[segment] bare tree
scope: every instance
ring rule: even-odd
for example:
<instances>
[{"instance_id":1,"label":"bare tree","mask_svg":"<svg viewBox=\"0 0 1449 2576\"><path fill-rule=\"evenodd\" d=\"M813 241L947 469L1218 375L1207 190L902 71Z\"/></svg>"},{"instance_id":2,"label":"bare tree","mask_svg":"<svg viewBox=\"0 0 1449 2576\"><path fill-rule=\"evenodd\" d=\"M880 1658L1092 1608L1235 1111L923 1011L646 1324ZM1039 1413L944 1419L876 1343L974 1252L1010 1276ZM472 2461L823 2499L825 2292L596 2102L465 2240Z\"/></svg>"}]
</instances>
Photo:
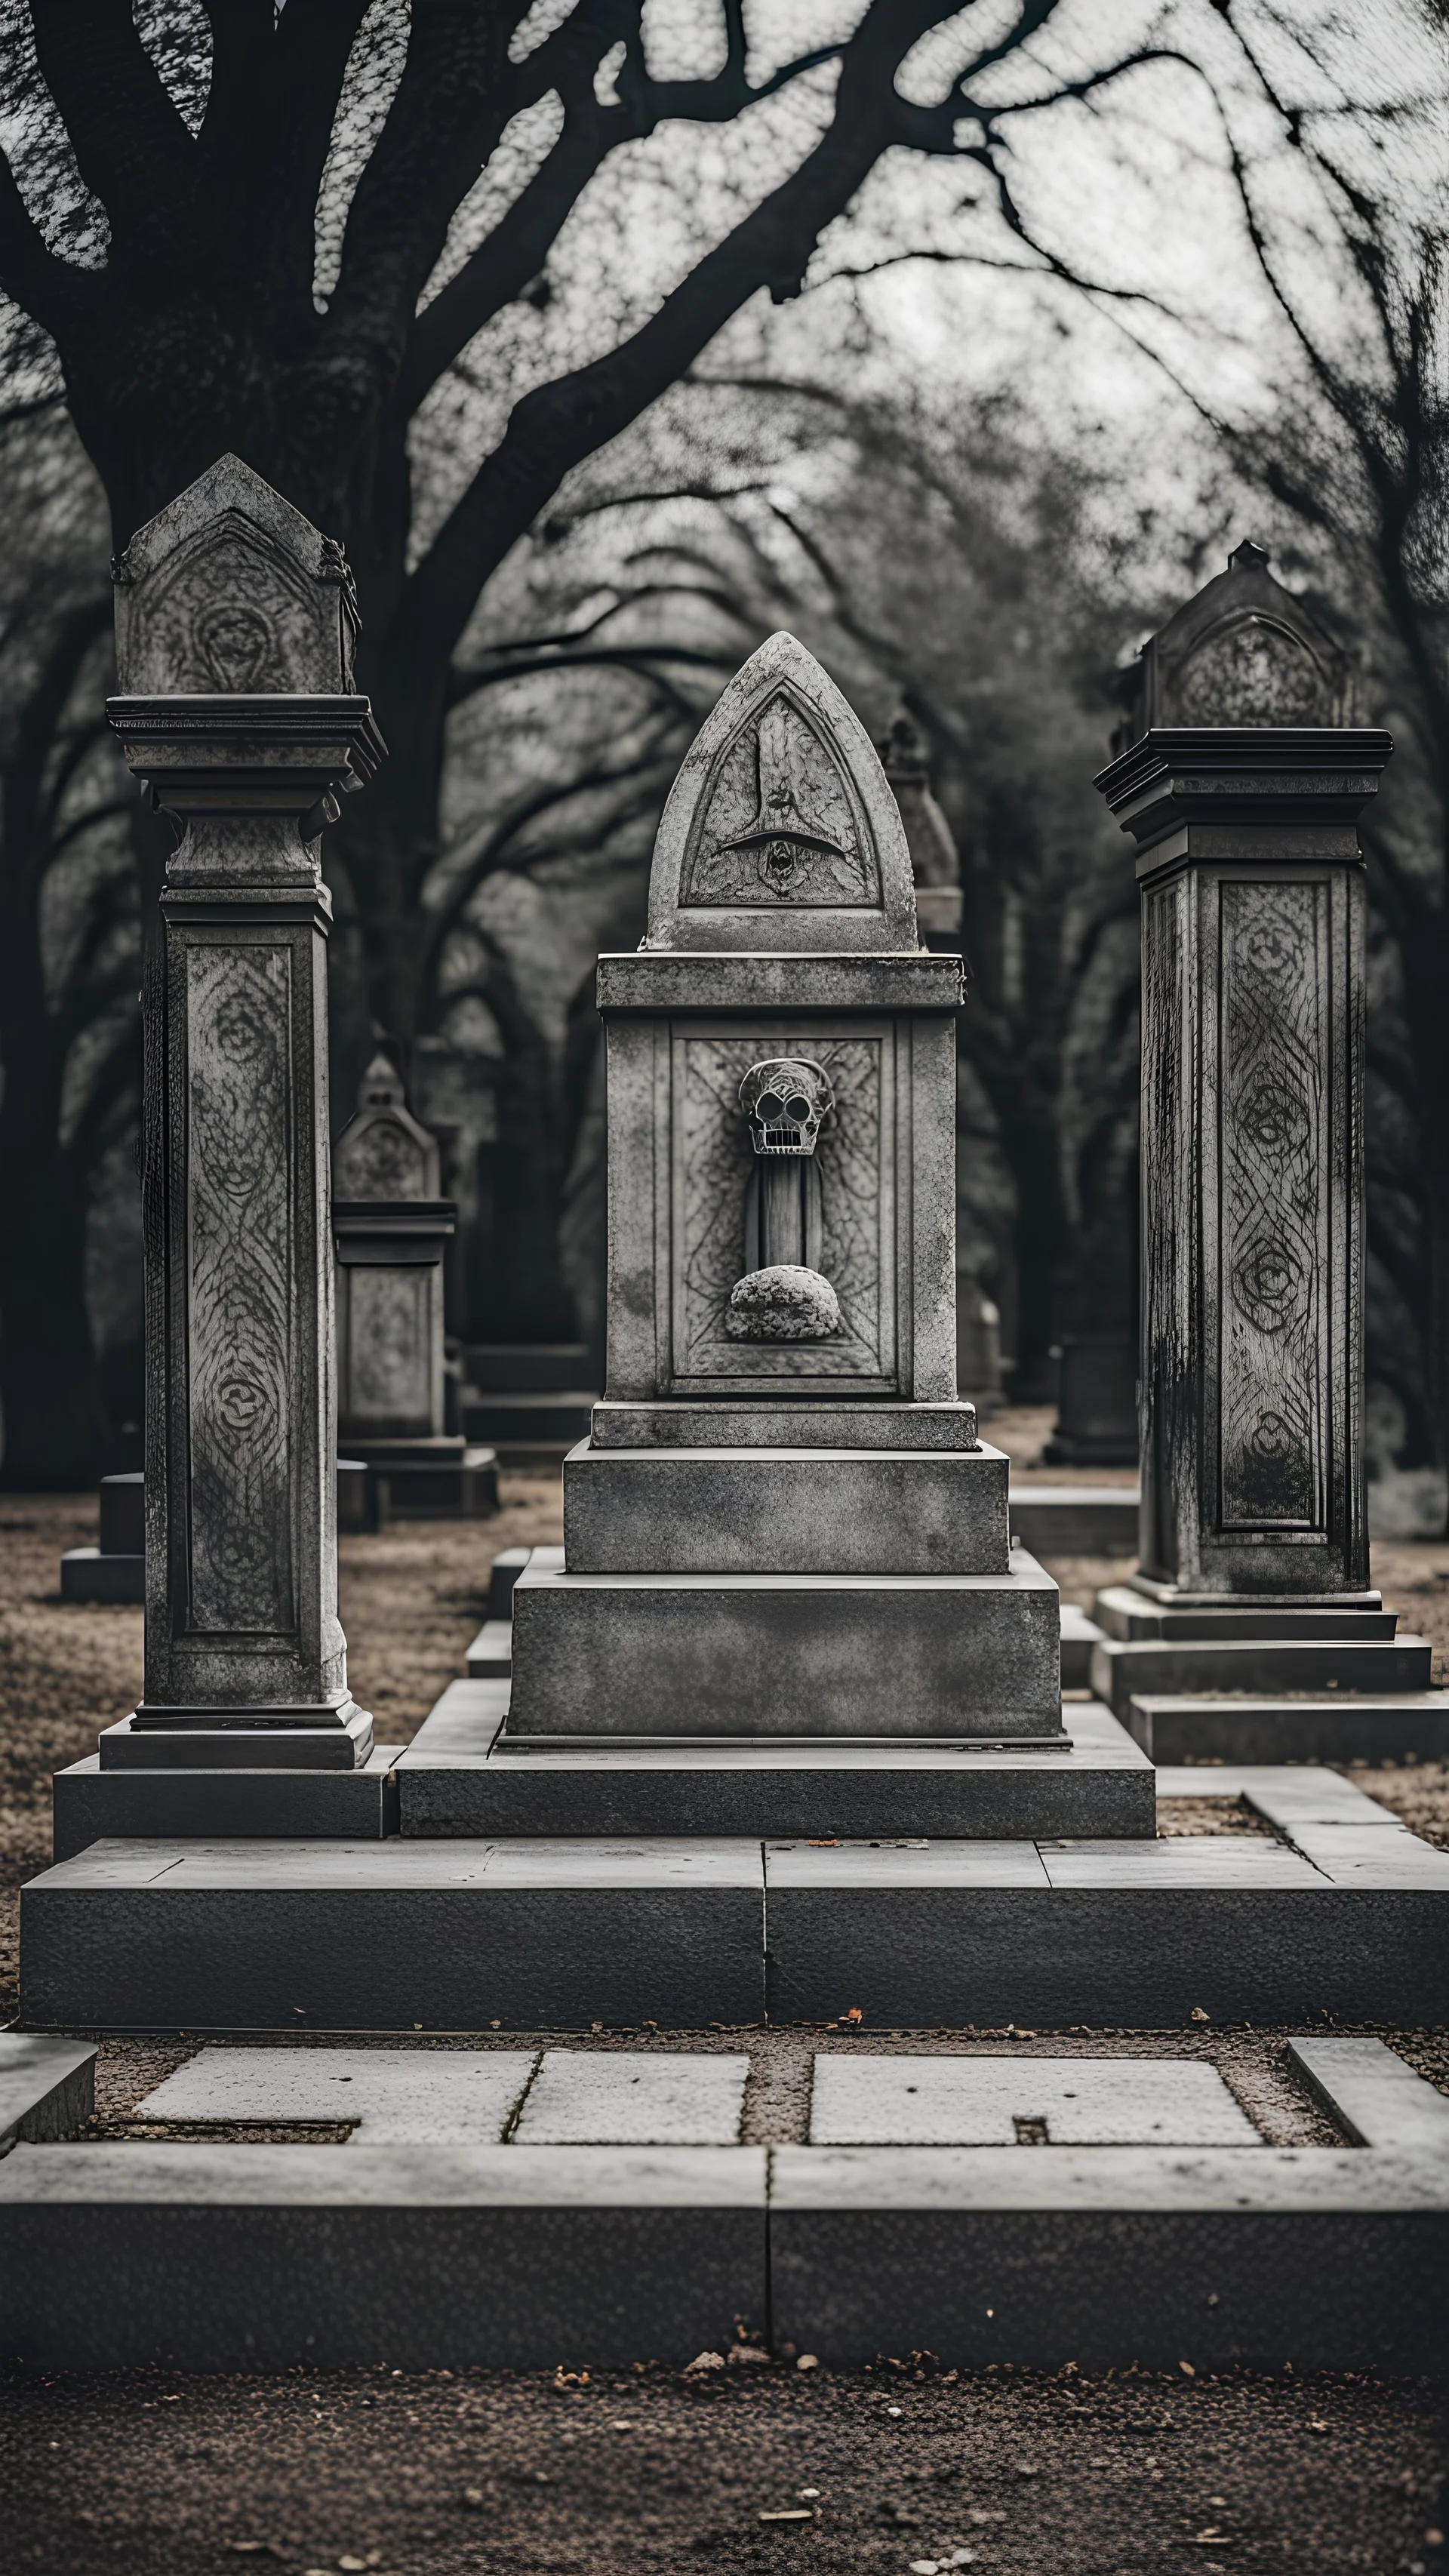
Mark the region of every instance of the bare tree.
<instances>
[{"instance_id":1,"label":"bare tree","mask_svg":"<svg viewBox=\"0 0 1449 2576\"><path fill-rule=\"evenodd\" d=\"M641 0L580 0L558 12L511 0L257 0L146 0L4 0L14 167L0 165L0 284L52 337L74 420L107 488L117 543L230 446L350 549L363 595L364 671L392 751L380 788L348 822L345 854L367 943L374 1010L405 1043L415 1029L424 961L419 889L438 847L438 805L453 661L487 581L572 470L640 416L761 288L778 302L797 293L818 240L892 148L1000 166L1014 116L1041 116L1069 92L1031 54L1058 0L1024 0L979 43L958 30L930 100L898 78L921 40L959 15L947 0L864 0L851 33L752 79L744 0L721 0L713 68L685 78L651 71ZM513 394L488 333L501 315L547 304L562 235L617 157L671 123L735 128L737 220L713 238L696 222L690 264L639 318L622 292L612 343ZM500 415L422 540L414 522L410 436L416 424L471 381L480 405ZM479 238L473 195L545 106L552 121L521 184L503 188ZM786 90L797 98L804 150L758 140L761 109ZM639 263L645 236L625 226L605 277ZM1001 85L1018 62L1021 96Z\"/></svg>"}]
</instances>

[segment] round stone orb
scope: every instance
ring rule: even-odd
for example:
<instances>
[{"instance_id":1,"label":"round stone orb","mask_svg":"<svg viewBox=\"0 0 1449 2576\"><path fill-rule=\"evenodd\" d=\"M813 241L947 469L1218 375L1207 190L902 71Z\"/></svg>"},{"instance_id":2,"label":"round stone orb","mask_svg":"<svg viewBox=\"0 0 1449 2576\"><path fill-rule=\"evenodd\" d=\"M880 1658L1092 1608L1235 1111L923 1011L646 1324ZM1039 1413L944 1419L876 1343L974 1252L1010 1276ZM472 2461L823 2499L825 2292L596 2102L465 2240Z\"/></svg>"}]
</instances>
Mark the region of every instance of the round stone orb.
<instances>
[{"instance_id":1,"label":"round stone orb","mask_svg":"<svg viewBox=\"0 0 1449 2576\"><path fill-rule=\"evenodd\" d=\"M815 1341L835 1336L843 1329L835 1289L821 1273L801 1265L777 1264L748 1273L734 1285L725 1319L726 1335L733 1340L761 1342Z\"/></svg>"}]
</instances>

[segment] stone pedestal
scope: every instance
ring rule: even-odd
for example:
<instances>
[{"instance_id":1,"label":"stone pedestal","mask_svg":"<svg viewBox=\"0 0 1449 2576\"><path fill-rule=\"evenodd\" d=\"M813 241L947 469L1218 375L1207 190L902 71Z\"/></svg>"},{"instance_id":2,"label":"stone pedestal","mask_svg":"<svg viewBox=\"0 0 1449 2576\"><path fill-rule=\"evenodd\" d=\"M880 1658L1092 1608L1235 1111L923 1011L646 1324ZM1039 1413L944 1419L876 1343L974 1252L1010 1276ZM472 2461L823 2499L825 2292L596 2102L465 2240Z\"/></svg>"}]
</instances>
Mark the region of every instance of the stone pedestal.
<instances>
[{"instance_id":1,"label":"stone pedestal","mask_svg":"<svg viewBox=\"0 0 1449 2576\"><path fill-rule=\"evenodd\" d=\"M169 1739L206 1736L224 1744L227 1764L275 1764L281 1737L329 1738L328 1757L366 1761L372 1728L347 1693L345 1641L336 1615L335 1402L328 1152L326 952L332 907L319 870L319 836L342 793L366 783L383 752L367 701L351 692L352 594L342 554L236 459L227 457L134 538L116 567L119 687L107 710L128 764L181 829L163 887L145 991L144 1200L147 1320L147 1591L145 1700L127 1726L131 1760L173 1762Z\"/></svg>"},{"instance_id":2,"label":"stone pedestal","mask_svg":"<svg viewBox=\"0 0 1449 2576\"><path fill-rule=\"evenodd\" d=\"M1155 1655L1147 1690L1211 1690L1312 1691L1300 1616L1325 1613L1320 1639L1341 1623L1343 1671L1324 1661L1320 1683L1372 1691L1375 1660L1394 1659L1393 1635L1354 1643L1353 1621L1381 1608L1370 1586L1362 1434L1366 887L1359 824L1393 748L1388 734L1352 725L1344 657L1249 546L1145 648L1138 734L1096 782L1136 847L1143 916L1141 1477L1140 1572L1097 1600L1106 1642L1094 1651L1093 1687L1123 1708L1132 1667ZM1229 1613L1250 1607L1278 1639L1255 1646L1251 1677ZM1133 1604L1154 1609L1156 1645L1143 1638ZM1282 1716L1282 1751L1294 1749L1292 1710Z\"/></svg>"}]
</instances>

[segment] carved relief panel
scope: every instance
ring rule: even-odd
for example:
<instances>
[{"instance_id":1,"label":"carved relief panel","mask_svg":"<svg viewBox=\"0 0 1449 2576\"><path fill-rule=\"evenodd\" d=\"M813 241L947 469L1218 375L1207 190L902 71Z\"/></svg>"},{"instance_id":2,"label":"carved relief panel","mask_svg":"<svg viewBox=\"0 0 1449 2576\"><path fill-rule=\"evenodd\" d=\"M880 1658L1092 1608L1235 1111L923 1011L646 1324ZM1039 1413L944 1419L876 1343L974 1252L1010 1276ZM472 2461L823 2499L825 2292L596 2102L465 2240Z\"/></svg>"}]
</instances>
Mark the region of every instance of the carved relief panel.
<instances>
[{"instance_id":1,"label":"carved relief panel","mask_svg":"<svg viewBox=\"0 0 1449 2576\"><path fill-rule=\"evenodd\" d=\"M646 948L720 951L914 951L918 943L910 857L897 804L867 733L830 677L793 636L783 632L768 638L730 683L685 756L662 817L652 865Z\"/></svg>"},{"instance_id":2,"label":"carved relief panel","mask_svg":"<svg viewBox=\"0 0 1449 2576\"><path fill-rule=\"evenodd\" d=\"M287 946L196 946L186 950L186 1048L189 1068L188 1263L190 1626L196 1632L290 1633L294 1629L291 1291L293 1166L292 961Z\"/></svg>"},{"instance_id":3,"label":"carved relief panel","mask_svg":"<svg viewBox=\"0 0 1449 2576\"><path fill-rule=\"evenodd\" d=\"M434 1434L433 1399L435 1310L441 1274L437 1266L401 1265L392 1267L348 1266L339 1271L340 1400L339 1427L342 1437L422 1437Z\"/></svg>"},{"instance_id":4,"label":"carved relief panel","mask_svg":"<svg viewBox=\"0 0 1449 2576\"><path fill-rule=\"evenodd\" d=\"M756 1021L747 1027L677 1025L670 1034L666 1193L671 1218L660 1292L671 1344L665 1377L674 1391L726 1391L725 1381L746 1387L766 1381L849 1383L858 1391L893 1392L899 1380L896 1322L896 1052L893 1024L882 1022L788 1031ZM833 1102L820 1125L813 1158L818 1174L818 1262L812 1265L834 1289L839 1328L809 1339L743 1340L730 1330L731 1297L758 1248L754 1143L740 1097L742 1081L768 1050L818 1064Z\"/></svg>"},{"instance_id":5,"label":"carved relief panel","mask_svg":"<svg viewBox=\"0 0 1449 2576\"><path fill-rule=\"evenodd\" d=\"M1227 882L1220 889L1219 1267L1221 1523L1224 1529L1320 1530L1326 1526L1323 1445L1329 1148L1326 1121L1327 886L1320 884Z\"/></svg>"}]
</instances>

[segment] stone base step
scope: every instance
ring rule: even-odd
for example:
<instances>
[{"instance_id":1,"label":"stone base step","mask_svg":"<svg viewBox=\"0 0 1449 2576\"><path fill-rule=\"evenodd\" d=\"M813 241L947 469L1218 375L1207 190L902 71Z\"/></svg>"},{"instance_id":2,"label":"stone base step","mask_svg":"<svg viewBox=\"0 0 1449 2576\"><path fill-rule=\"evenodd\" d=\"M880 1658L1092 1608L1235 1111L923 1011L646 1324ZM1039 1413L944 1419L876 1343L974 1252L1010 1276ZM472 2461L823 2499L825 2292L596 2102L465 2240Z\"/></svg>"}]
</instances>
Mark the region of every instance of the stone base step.
<instances>
[{"instance_id":1,"label":"stone base step","mask_svg":"<svg viewBox=\"0 0 1449 2576\"><path fill-rule=\"evenodd\" d=\"M60 1595L64 1602L143 1605L145 1600L145 1554L105 1553L91 1546L66 1551L60 1559Z\"/></svg>"},{"instance_id":2,"label":"stone base step","mask_svg":"<svg viewBox=\"0 0 1449 2576\"><path fill-rule=\"evenodd\" d=\"M1137 1555L1139 1495L1137 1488L1083 1485L1012 1485L1009 1504L1011 1532L1032 1554L1042 1557L1057 1555Z\"/></svg>"},{"instance_id":3,"label":"stone base step","mask_svg":"<svg viewBox=\"0 0 1449 2576\"><path fill-rule=\"evenodd\" d=\"M582 2060L555 2049L519 2072L525 2108L508 2144L433 2130L366 2144L367 2120L346 2146L138 2142L20 2145L0 2164L1 2368L46 2370L157 2367L228 2371L388 2363L403 2369L595 2367L727 2353L743 2319L758 2346L840 2367L924 2347L953 2369L1098 2367L1434 2370L1449 2353L1449 2106L1378 2040L1291 2042L1297 2078L1322 2103L1344 2144L1278 2149L1258 2142L1210 2066L1113 2060L851 2055L817 2058L812 2144L677 2144L680 2099L743 2092L744 2059L639 2053ZM921 2135L920 2096L940 2110L964 2090L1032 2101L1067 2078L1107 2100L1180 2098L1169 2144L848 2143ZM630 2109L619 2144L595 2116L599 2144L540 2143L528 2136L528 2107L544 2089L586 2111L597 2081ZM241 2050L192 2059L144 2108L176 2117L181 2097L235 2099ZM447 2054L352 2054L353 2077L385 2072L394 2121L411 2075L432 2094L459 2069ZM1238 2123L1226 2145L1211 2114L1198 2145L1190 2105L1217 2087ZM667 2109L650 2145L630 2074ZM280 2051L290 2097L308 2086L307 2051ZM336 2052L311 2052L313 2073L337 2072ZM963 2137L996 2134L968 2117Z\"/></svg>"},{"instance_id":4,"label":"stone base step","mask_svg":"<svg viewBox=\"0 0 1449 2576\"><path fill-rule=\"evenodd\" d=\"M1332 1691L1364 1695L1428 1692L1431 1684L1432 1646L1421 1637L1322 1639L1267 1637L1124 1641L1108 1637L1092 1649L1089 1684L1095 1695L1124 1717L1132 1697L1249 1695L1254 1698L1318 1698Z\"/></svg>"},{"instance_id":5,"label":"stone base step","mask_svg":"<svg viewBox=\"0 0 1449 2576\"><path fill-rule=\"evenodd\" d=\"M799 1576L1003 1575L1008 1569L1008 1460L985 1443L970 1451L851 1448L842 1434L839 1447L663 1447L623 1450L582 1441L563 1463L564 1556L570 1574L745 1574L780 1566Z\"/></svg>"},{"instance_id":6,"label":"stone base step","mask_svg":"<svg viewBox=\"0 0 1449 2576\"><path fill-rule=\"evenodd\" d=\"M575 1574L536 1551L513 1589L513 1728L526 1735L931 1738L1060 1741L1059 1590L1025 1550L1017 1548L1006 1573L907 1575L759 1573Z\"/></svg>"},{"instance_id":7,"label":"stone base step","mask_svg":"<svg viewBox=\"0 0 1449 2576\"><path fill-rule=\"evenodd\" d=\"M29 2028L104 2030L586 2028L862 2018L868 2027L1177 2027L1199 2015L1261 2024L1329 2014L1406 2026L1435 2020L1449 1979L1449 1858L1402 1829L1327 1822L1292 1831L1297 1850L1262 1837L966 1841L670 1839L402 1840L370 1845L107 1840L42 1874L22 1891L22 2017Z\"/></svg>"},{"instance_id":8,"label":"stone base step","mask_svg":"<svg viewBox=\"0 0 1449 2576\"><path fill-rule=\"evenodd\" d=\"M1149 1758L1158 1763L1219 1763L1431 1761L1449 1757L1449 1691L1415 1690L1400 1692L1341 1691L1316 1699L1241 1696L1232 1699L1135 1693L1126 1705L1125 1726Z\"/></svg>"},{"instance_id":9,"label":"stone base step","mask_svg":"<svg viewBox=\"0 0 1449 2576\"><path fill-rule=\"evenodd\" d=\"M1380 1595L1372 1595L1373 1607L1354 1606L1262 1604L1239 1601L1218 1607L1210 1603L1160 1605L1127 1583L1103 1588L1096 1594L1093 1615L1103 1633L1114 1640L1159 1642L1176 1645L1198 1642L1392 1640L1396 1634L1397 1614L1382 1608Z\"/></svg>"},{"instance_id":10,"label":"stone base step","mask_svg":"<svg viewBox=\"0 0 1449 2576\"><path fill-rule=\"evenodd\" d=\"M365 1766L346 1770L102 1770L97 1753L53 1775L53 1850L56 1861L68 1859L101 1839L244 1839L361 1842L379 1841L399 1831L395 1766L403 1748L375 1746Z\"/></svg>"},{"instance_id":11,"label":"stone base step","mask_svg":"<svg viewBox=\"0 0 1449 2576\"><path fill-rule=\"evenodd\" d=\"M467 1650L466 1673L470 1680L507 1679L512 1670L512 1590L531 1553L540 1561L563 1567L562 1549L512 1550L495 1559L490 1580L487 1618ZM1104 1633L1084 1612L1072 1604L1061 1605L1061 1689L1082 1691L1089 1687L1091 1650Z\"/></svg>"},{"instance_id":12,"label":"stone base step","mask_svg":"<svg viewBox=\"0 0 1449 2576\"><path fill-rule=\"evenodd\" d=\"M588 1436L595 1397L592 1392L575 1389L494 1389L465 1398L462 1409L463 1428L468 1440L507 1446L560 1443L566 1449Z\"/></svg>"},{"instance_id":13,"label":"stone base step","mask_svg":"<svg viewBox=\"0 0 1449 2576\"><path fill-rule=\"evenodd\" d=\"M1072 1702L1062 1709L1069 1739L1061 1746L997 1750L969 1744L835 1738L611 1742L597 1738L509 1744L504 1732L510 1687L496 1681L457 1682L449 1688L397 1764L401 1830L411 1836L622 1834L868 1837L918 1836L987 1839L1028 1835L1152 1836L1156 1827L1151 1767L1107 1710Z\"/></svg>"}]
</instances>

